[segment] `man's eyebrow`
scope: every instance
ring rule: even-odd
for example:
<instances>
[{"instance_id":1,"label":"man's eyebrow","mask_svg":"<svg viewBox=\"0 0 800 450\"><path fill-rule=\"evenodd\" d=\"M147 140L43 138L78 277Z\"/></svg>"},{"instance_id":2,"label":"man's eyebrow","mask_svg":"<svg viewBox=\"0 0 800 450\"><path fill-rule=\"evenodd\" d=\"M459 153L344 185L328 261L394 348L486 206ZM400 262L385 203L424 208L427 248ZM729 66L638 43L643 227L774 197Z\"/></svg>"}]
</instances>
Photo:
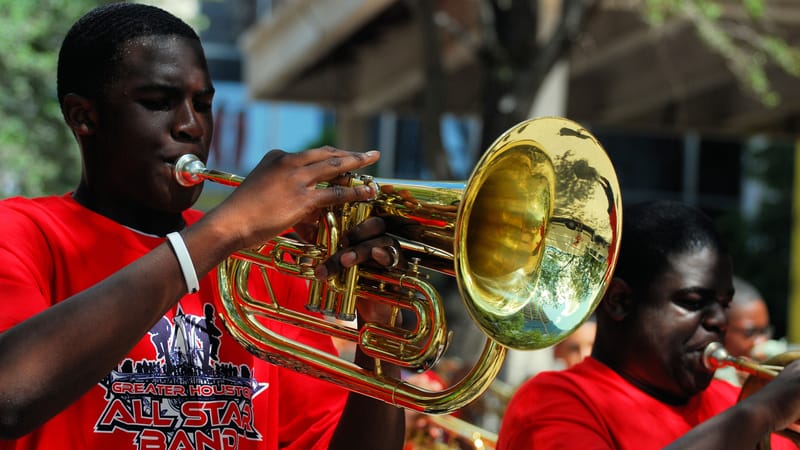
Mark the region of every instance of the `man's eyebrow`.
<instances>
[{"instance_id":1,"label":"man's eyebrow","mask_svg":"<svg viewBox=\"0 0 800 450\"><path fill-rule=\"evenodd\" d=\"M147 84L136 86L131 90L138 92L161 91L178 91L178 88L172 85L166 84L154 83Z\"/></svg>"},{"instance_id":2,"label":"man's eyebrow","mask_svg":"<svg viewBox=\"0 0 800 450\"><path fill-rule=\"evenodd\" d=\"M694 287L689 287L676 290L674 293L675 297L692 294L697 294L701 296L707 296L709 295L716 296L716 293L714 289L707 288L696 286L692 286Z\"/></svg>"},{"instance_id":3,"label":"man's eyebrow","mask_svg":"<svg viewBox=\"0 0 800 450\"><path fill-rule=\"evenodd\" d=\"M675 290L673 297L676 298L683 296L692 294L696 294L704 298L708 297L712 297L716 298L717 294L716 290L709 288L696 286ZM724 295L728 298L732 298L734 290L731 290Z\"/></svg>"},{"instance_id":4,"label":"man's eyebrow","mask_svg":"<svg viewBox=\"0 0 800 450\"><path fill-rule=\"evenodd\" d=\"M141 85L133 88L132 90L135 92L145 93L150 92L163 92L176 93L181 91L177 86L167 84L155 83L151 83L149 84ZM207 88L199 91L195 94L198 95L203 96L210 95L215 95L215 88L211 86Z\"/></svg>"}]
</instances>

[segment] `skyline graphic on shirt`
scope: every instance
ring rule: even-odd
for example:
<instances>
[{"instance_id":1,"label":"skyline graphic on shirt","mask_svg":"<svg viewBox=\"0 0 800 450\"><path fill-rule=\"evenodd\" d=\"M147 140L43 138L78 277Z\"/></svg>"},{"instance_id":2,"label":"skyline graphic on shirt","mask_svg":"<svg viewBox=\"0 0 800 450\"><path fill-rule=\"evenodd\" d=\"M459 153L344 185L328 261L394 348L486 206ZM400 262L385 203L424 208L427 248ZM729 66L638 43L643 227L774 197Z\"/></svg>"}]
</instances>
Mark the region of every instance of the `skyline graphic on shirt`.
<instances>
[{"instance_id":1,"label":"skyline graphic on shirt","mask_svg":"<svg viewBox=\"0 0 800 450\"><path fill-rule=\"evenodd\" d=\"M186 314L179 304L174 318L162 317L148 333L157 358L139 360L125 359L100 382L106 393L107 406L95 424L95 431L101 433L132 433L134 448L149 449L236 449L242 440L261 440L261 433L254 427L252 399L268 387L268 383L258 383L250 366L219 361L222 330L217 324L214 306L208 302L204 307L204 316Z\"/></svg>"}]
</instances>

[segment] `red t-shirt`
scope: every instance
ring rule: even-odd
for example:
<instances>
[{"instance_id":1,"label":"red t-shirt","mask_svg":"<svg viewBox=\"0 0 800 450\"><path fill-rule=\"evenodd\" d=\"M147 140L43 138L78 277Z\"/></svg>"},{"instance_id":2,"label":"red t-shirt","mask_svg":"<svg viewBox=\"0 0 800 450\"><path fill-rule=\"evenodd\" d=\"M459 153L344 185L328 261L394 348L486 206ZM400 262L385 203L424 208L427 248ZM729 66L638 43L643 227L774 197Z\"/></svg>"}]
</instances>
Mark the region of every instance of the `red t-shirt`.
<instances>
[{"instance_id":1,"label":"red t-shirt","mask_svg":"<svg viewBox=\"0 0 800 450\"><path fill-rule=\"evenodd\" d=\"M713 380L707 389L682 406L670 406L659 401L635 387L609 368L589 356L581 363L566 371L544 372L525 382L518 390L506 409L499 435L498 450L595 449L661 449L704 421L728 408L736 402L739 389L723 381ZM780 437L773 436L772 448L795 449L794 445Z\"/></svg>"},{"instance_id":2,"label":"red t-shirt","mask_svg":"<svg viewBox=\"0 0 800 450\"><path fill-rule=\"evenodd\" d=\"M164 449L297 449L326 448L348 393L335 385L268 364L243 349L224 329L212 298L214 273L201 278L199 293L187 295L160 320L115 369L76 402L35 431L15 441L0 442L0 449L79 449L83 450ZM80 206L69 194L35 199L14 198L0 202L0 316L0 332L78 292L92 286L162 243L165 239L136 232ZM277 298L305 301L308 286L302 279L270 274ZM326 351L336 352L328 337L307 336L303 331L291 330L290 335ZM188 210L183 216L188 225L198 220L202 213ZM93 324L86 324L86 334L91 333Z\"/></svg>"}]
</instances>

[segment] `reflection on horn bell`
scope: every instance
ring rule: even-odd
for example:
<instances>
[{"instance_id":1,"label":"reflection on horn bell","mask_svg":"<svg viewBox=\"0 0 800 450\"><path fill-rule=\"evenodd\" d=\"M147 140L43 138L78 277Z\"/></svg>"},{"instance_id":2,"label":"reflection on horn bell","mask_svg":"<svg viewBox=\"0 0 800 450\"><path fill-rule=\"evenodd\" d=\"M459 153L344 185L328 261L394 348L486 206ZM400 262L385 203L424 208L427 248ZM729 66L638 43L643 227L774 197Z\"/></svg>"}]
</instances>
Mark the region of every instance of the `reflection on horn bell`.
<instances>
[{"instance_id":1,"label":"reflection on horn bell","mask_svg":"<svg viewBox=\"0 0 800 450\"><path fill-rule=\"evenodd\" d=\"M585 128L564 118L549 117L525 121L509 129L485 152L466 182L439 182L384 179L352 175L350 185L374 183L379 187L377 199L331 207L320 222L313 244L278 236L260 248L237 252L219 266L218 275L220 311L227 330L246 348L265 360L332 381L343 387L408 409L437 414L452 412L476 399L489 387L499 371L507 348L540 349L561 341L590 316L605 291L616 262L621 221L619 188L613 167L601 145ZM466 377L437 392L386 377L379 368L382 361L416 371L430 368L446 350L449 339L442 298L428 279L431 271L455 277L465 307L476 324L487 336L485 347ZM398 240L411 264L403 269L376 269L362 264L324 281L314 280L313 268L341 248L340 240L349 229L370 216L382 217L390 234ZM360 330L283 307L274 295L260 299L247 288L257 279L268 285L267 269L307 279L311 287L306 308L349 321L354 317L356 301L377 301L416 317L409 329L389 324L365 323ZM278 335L262 322L265 318L353 342L376 361L376 371L371 371ZM176 178L190 184L206 179L235 185L242 178L209 169L189 156L176 162Z\"/></svg>"}]
</instances>

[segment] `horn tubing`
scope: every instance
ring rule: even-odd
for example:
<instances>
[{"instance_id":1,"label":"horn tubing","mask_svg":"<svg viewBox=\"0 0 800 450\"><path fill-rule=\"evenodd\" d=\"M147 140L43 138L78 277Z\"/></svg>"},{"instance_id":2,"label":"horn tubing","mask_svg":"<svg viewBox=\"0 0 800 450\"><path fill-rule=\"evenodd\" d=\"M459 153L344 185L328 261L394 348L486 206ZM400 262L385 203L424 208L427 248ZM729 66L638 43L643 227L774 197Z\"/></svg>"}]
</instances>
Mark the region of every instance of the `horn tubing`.
<instances>
[{"instance_id":1,"label":"horn tubing","mask_svg":"<svg viewBox=\"0 0 800 450\"><path fill-rule=\"evenodd\" d=\"M270 330L258 320L257 315L248 311L247 302L237 301L236 292L221 292L221 300L227 309L238 310L240 314L231 317L225 322L228 329L247 349L266 361L288 368L302 368L301 372L324 379L349 390L361 393L391 404L429 414L440 414L451 413L471 403L481 395L500 371L507 349L487 338L480 360L462 380L442 391L431 392L392 378L379 377L355 364L301 343L288 340ZM228 270L219 270L218 275L224 284L229 284ZM244 265L242 260L230 259L222 264ZM259 341L256 336L267 340L268 342Z\"/></svg>"}]
</instances>

